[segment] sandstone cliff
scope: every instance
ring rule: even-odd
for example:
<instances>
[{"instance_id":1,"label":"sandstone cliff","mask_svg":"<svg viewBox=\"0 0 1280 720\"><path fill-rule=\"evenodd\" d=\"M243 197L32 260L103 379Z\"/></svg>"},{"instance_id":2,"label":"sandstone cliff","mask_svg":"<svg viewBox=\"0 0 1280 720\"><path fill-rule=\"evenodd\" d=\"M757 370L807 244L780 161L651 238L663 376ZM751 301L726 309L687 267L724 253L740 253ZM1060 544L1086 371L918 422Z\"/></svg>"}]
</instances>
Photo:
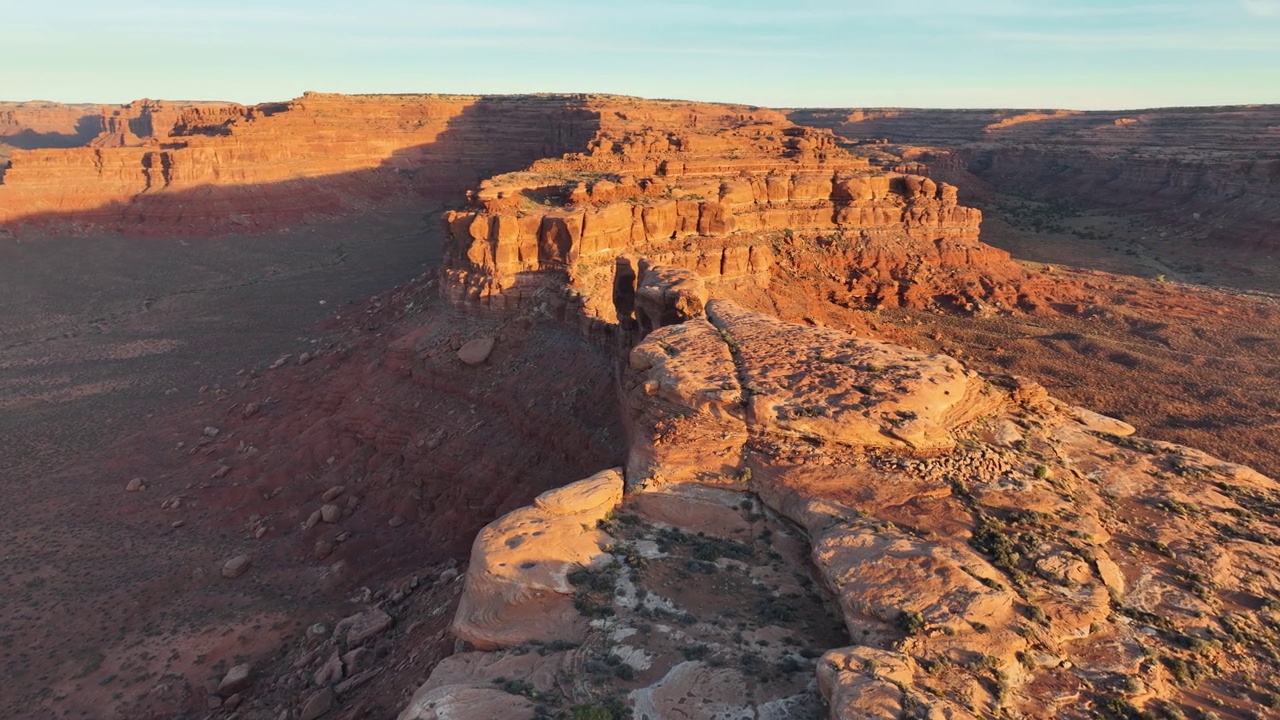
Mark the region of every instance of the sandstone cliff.
<instances>
[{"instance_id":1,"label":"sandstone cliff","mask_svg":"<svg viewBox=\"0 0 1280 720\"><path fill-rule=\"evenodd\" d=\"M1029 193L1094 207L1110 207L1150 213L1163 224L1186 226L1204 241L1225 249L1276 249L1280 242L1272 229L1280 219L1276 180L1280 175L1280 105L1212 108L1176 108L1119 112L890 110L798 110L787 114L793 121L830 129L848 138L883 138L896 143L933 146L957 152L962 168L1005 192Z\"/></svg>"},{"instance_id":2,"label":"sandstone cliff","mask_svg":"<svg viewBox=\"0 0 1280 720\"><path fill-rule=\"evenodd\" d=\"M152 145L187 136L200 135L225 135L230 133L229 127L233 122L246 118L250 109L237 104L209 102L183 102L177 103L145 99L116 107L103 109L101 116L101 132L88 144L94 147L116 147Z\"/></svg>"},{"instance_id":3,"label":"sandstone cliff","mask_svg":"<svg viewBox=\"0 0 1280 720\"><path fill-rule=\"evenodd\" d=\"M102 128L100 114L103 108L92 105L68 105L57 103L35 101L31 102L0 102L0 182L2 182L12 153L20 149L77 147L86 144L100 133Z\"/></svg>"},{"instance_id":4,"label":"sandstone cliff","mask_svg":"<svg viewBox=\"0 0 1280 720\"><path fill-rule=\"evenodd\" d=\"M708 282L727 287L766 286L777 254L806 239L829 249L830 273L843 276L847 293L875 304L929 306L938 294L958 296L960 287L982 273L1006 278L1021 274L1006 254L977 240L981 213L958 204L958 188L917 174L923 167L884 153L846 147L828 132L793 125L773 111L738 106L678 105L611 98L594 105L602 123L587 151L536 163L526 170L488 179L470 194L470 208L445 214L446 291L455 303L497 309L549 302L557 313L598 329L618 320L612 304L617 255L645 255L658 263L692 269ZM915 271L923 265L966 277L965 281L920 282Z\"/></svg>"},{"instance_id":5,"label":"sandstone cliff","mask_svg":"<svg viewBox=\"0 0 1280 720\"><path fill-rule=\"evenodd\" d=\"M85 144L102 132L101 116L105 109L96 105L70 105L58 103L33 101L29 102L0 102L0 142L15 148L31 149L41 147L72 147Z\"/></svg>"},{"instance_id":6,"label":"sandstone cliff","mask_svg":"<svg viewBox=\"0 0 1280 720\"><path fill-rule=\"evenodd\" d=\"M102 113L103 132L86 148L14 151L0 191L0 223L70 222L100 224L154 234L183 232L203 234L286 225L313 215L333 214L406 198L451 196L485 176L525 165L537 158L582 148L595 131L598 121L579 96L341 96L310 93L293 101L249 107L212 104L173 104L145 100Z\"/></svg>"}]
</instances>

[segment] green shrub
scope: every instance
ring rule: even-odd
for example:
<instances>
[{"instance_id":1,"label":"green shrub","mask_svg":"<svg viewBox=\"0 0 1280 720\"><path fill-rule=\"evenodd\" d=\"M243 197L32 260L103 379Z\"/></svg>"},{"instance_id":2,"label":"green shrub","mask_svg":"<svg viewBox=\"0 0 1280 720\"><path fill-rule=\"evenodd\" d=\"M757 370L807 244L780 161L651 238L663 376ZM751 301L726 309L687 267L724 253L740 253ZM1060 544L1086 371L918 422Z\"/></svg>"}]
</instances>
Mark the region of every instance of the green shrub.
<instances>
[{"instance_id":1,"label":"green shrub","mask_svg":"<svg viewBox=\"0 0 1280 720\"><path fill-rule=\"evenodd\" d=\"M895 619L895 626L901 631L907 635L915 635L924 629L925 623L922 614L918 611L910 611L902 610Z\"/></svg>"}]
</instances>

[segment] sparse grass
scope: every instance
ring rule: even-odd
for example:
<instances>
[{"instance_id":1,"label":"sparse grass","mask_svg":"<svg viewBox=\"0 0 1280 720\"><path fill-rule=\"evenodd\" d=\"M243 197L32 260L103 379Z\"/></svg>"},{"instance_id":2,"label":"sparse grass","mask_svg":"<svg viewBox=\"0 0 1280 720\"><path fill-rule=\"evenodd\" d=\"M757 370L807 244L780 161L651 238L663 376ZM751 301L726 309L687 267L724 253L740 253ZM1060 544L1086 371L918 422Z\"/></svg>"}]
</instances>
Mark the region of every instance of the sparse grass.
<instances>
[{"instance_id":1,"label":"sparse grass","mask_svg":"<svg viewBox=\"0 0 1280 720\"><path fill-rule=\"evenodd\" d=\"M611 563L604 568L596 570L584 568L571 572L568 576L569 582L575 586L574 607L582 614L589 617L605 617L613 615L612 601L613 593L617 583L619 568L618 563Z\"/></svg>"}]
</instances>

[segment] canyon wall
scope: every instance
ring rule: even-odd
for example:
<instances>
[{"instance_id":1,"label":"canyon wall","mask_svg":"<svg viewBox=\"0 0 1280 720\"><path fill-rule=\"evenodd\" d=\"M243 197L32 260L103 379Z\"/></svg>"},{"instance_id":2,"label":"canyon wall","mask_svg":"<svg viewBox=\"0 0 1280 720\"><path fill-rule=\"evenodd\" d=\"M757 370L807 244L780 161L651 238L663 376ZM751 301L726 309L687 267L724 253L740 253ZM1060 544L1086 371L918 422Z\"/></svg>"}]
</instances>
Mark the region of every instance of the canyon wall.
<instances>
[{"instance_id":1,"label":"canyon wall","mask_svg":"<svg viewBox=\"0 0 1280 720\"><path fill-rule=\"evenodd\" d=\"M0 183L2 183L13 151L26 149L76 147L86 144L100 133L102 128L101 119L102 107L94 105L68 105L49 102L33 101L29 102L0 102Z\"/></svg>"},{"instance_id":2,"label":"canyon wall","mask_svg":"<svg viewBox=\"0 0 1280 720\"><path fill-rule=\"evenodd\" d=\"M249 117L251 109L235 103L201 102L172 102L144 99L116 107L104 108L101 117L101 132L88 144L97 147L121 147L154 144L193 135L229 135L231 123Z\"/></svg>"},{"instance_id":3,"label":"canyon wall","mask_svg":"<svg viewBox=\"0 0 1280 720\"><path fill-rule=\"evenodd\" d=\"M102 114L102 132L84 148L15 151L0 190L0 223L72 222L128 228L145 233L190 232L200 234L283 226L313 215L335 214L399 199L454 196L485 176L526 165L534 159L584 147L599 123L580 96L346 96L309 93L290 102L246 107L221 104L170 104L144 100Z\"/></svg>"},{"instance_id":4,"label":"canyon wall","mask_svg":"<svg viewBox=\"0 0 1280 720\"><path fill-rule=\"evenodd\" d=\"M87 143L102 131L101 118L105 108L97 105L71 105L49 102L33 101L29 102L0 102L0 143L12 149L29 149L43 147L73 147Z\"/></svg>"},{"instance_id":5,"label":"canyon wall","mask_svg":"<svg viewBox=\"0 0 1280 720\"><path fill-rule=\"evenodd\" d=\"M1025 188L1040 196L1062 198L1087 208L1113 208L1153 213L1167 222L1189 225L1219 247L1246 249L1280 249L1280 236L1274 229L1280 222L1280 155L1240 154L1180 155L1169 151L1130 147L1122 151L1083 151L1064 147L1014 146L1010 147L964 149L959 152L969 170L998 188Z\"/></svg>"},{"instance_id":6,"label":"canyon wall","mask_svg":"<svg viewBox=\"0 0 1280 720\"><path fill-rule=\"evenodd\" d=\"M1223 248L1268 250L1280 247L1280 236L1274 232L1280 213L1280 105L1209 108L1175 108L1152 110L1092 112L968 110L799 110L788 113L791 120L829 129L847 138L874 138L896 143L936 146L956 154L955 169L964 169L1003 192L1065 200L1087 208L1115 208L1149 213L1160 222L1181 225L1210 244Z\"/></svg>"}]
</instances>

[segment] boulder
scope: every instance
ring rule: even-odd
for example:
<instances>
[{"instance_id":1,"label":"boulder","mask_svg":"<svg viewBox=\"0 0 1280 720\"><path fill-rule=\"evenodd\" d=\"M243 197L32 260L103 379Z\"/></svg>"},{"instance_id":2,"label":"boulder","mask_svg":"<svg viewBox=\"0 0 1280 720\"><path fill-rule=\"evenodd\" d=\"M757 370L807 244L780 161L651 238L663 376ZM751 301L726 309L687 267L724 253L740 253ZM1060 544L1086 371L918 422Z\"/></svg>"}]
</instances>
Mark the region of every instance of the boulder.
<instances>
[{"instance_id":1,"label":"boulder","mask_svg":"<svg viewBox=\"0 0 1280 720\"><path fill-rule=\"evenodd\" d=\"M303 704L299 711L298 720L315 720L328 712L331 708L335 699L335 694L331 689L325 688L310 696Z\"/></svg>"},{"instance_id":2,"label":"boulder","mask_svg":"<svg viewBox=\"0 0 1280 720\"><path fill-rule=\"evenodd\" d=\"M576 569L598 565L609 557L605 549L612 538L595 526L621 502L624 483L620 469L612 469L538 496L533 505L513 511L483 529L474 541L463 593L453 624L454 635L477 648L509 647L533 640L569 640L581 636L583 620L569 598L574 589L567 576Z\"/></svg>"},{"instance_id":3,"label":"boulder","mask_svg":"<svg viewBox=\"0 0 1280 720\"><path fill-rule=\"evenodd\" d=\"M239 693L248 688L252 683L252 667L247 664L239 664L232 667L226 674L219 684L217 691L218 695L226 697Z\"/></svg>"},{"instance_id":4,"label":"boulder","mask_svg":"<svg viewBox=\"0 0 1280 720\"><path fill-rule=\"evenodd\" d=\"M642 331L647 333L664 326L675 324L703 315L708 297L706 283L693 271L678 267L650 266L642 259L635 299L636 318Z\"/></svg>"},{"instance_id":5,"label":"boulder","mask_svg":"<svg viewBox=\"0 0 1280 720\"><path fill-rule=\"evenodd\" d=\"M463 344L457 353L458 358L467 365L480 365L488 359L495 345L496 340L493 336L472 340Z\"/></svg>"},{"instance_id":6,"label":"boulder","mask_svg":"<svg viewBox=\"0 0 1280 720\"><path fill-rule=\"evenodd\" d=\"M221 569L222 576L226 578L237 578L245 574L251 566L251 558L247 555L240 555L227 560L223 565Z\"/></svg>"},{"instance_id":7,"label":"boulder","mask_svg":"<svg viewBox=\"0 0 1280 720\"><path fill-rule=\"evenodd\" d=\"M394 622L393 618L380 608L372 608L358 614L345 618L337 623L334 630L335 635L345 634L348 646L358 646L366 640L387 630Z\"/></svg>"}]
</instances>

